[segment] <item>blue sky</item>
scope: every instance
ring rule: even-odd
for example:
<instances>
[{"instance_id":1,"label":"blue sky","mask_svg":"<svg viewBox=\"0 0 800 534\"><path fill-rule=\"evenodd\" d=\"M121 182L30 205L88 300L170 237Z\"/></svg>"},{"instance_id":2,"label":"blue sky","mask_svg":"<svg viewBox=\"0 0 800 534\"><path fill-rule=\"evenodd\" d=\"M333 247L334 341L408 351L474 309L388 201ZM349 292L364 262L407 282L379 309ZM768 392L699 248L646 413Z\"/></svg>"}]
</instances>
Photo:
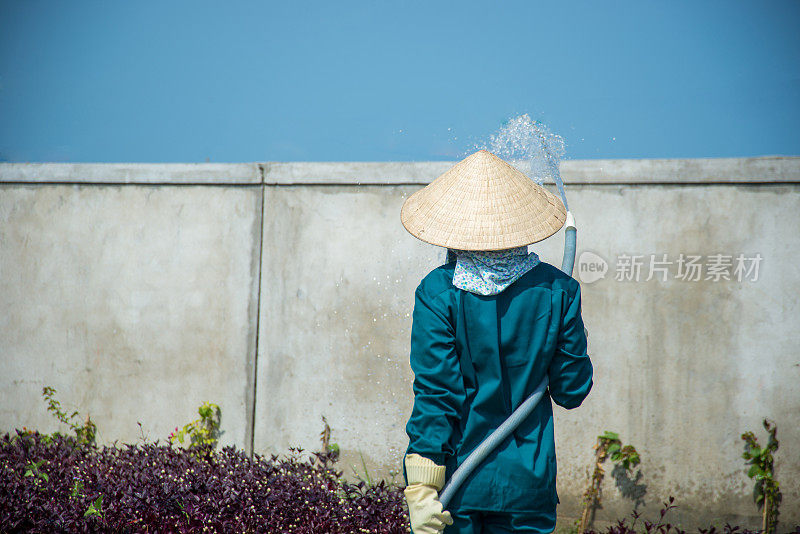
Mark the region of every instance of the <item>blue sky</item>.
<instances>
[{"instance_id":1,"label":"blue sky","mask_svg":"<svg viewBox=\"0 0 800 534\"><path fill-rule=\"evenodd\" d=\"M650 158L800 155L800 1L472 2L468 1L258 2L183 0L122 2L0 0L0 161L161 162L452 160L459 157L513 116L526 112L565 138L567 158Z\"/></svg>"}]
</instances>

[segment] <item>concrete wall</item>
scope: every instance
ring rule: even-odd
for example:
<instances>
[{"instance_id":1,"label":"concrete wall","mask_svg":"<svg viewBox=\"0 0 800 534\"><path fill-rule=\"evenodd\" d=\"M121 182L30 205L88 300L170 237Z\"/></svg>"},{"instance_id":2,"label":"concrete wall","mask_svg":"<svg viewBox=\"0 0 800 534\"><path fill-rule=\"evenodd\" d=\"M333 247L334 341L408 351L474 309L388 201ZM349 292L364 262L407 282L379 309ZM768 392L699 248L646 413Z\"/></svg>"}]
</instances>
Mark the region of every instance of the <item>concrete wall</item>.
<instances>
[{"instance_id":1,"label":"concrete wall","mask_svg":"<svg viewBox=\"0 0 800 534\"><path fill-rule=\"evenodd\" d=\"M156 186L0 185L0 384L0 429L26 426L49 431L57 428L40 396L43 385L55 386L62 404L93 415L103 441L134 441L139 434L138 420L152 439L165 438L176 425L197 418L196 407L205 399L224 406L225 442L243 444L249 439L248 409L252 388L256 328L255 305L259 264L261 191L257 188Z\"/></svg>"},{"instance_id":2,"label":"concrete wall","mask_svg":"<svg viewBox=\"0 0 800 534\"><path fill-rule=\"evenodd\" d=\"M387 477L398 468L407 442L404 427L413 402L408 350L413 292L421 277L443 260L443 251L413 239L398 223L402 200L450 166L445 162L417 163L295 163L164 165L0 164L0 393L0 428L56 429L40 398L42 385L54 385L65 406L93 414L104 442L137 440L140 420L150 439L164 438L175 426L191 420L203 399L219 403L223 411L223 441L263 453L284 453L290 445L317 451L324 414L344 454L339 467L351 476L363 456L371 475ZM783 526L800 523L800 387L797 254L800 243L800 158L754 158L721 160L676 160L568 161L562 165L570 206L579 223L579 254L589 250L608 265L605 277L592 282L583 271L583 304L595 374L595 388L580 409L555 411L561 517L575 517L592 463L594 438L607 429L617 431L642 453L641 479L616 485L609 466L598 520L624 516L633 506L629 493L643 494L643 511L653 514L670 494L679 500L674 517L688 526L716 518L757 526L759 521L741 459L741 433L752 429L764 440L760 420L767 415L778 423L777 473L783 493ZM685 255L761 256L758 278L719 280L680 280L674 262L665 276L648 277L649 259L674 261ZM615 280L623 255L642 256L640 280ZM533 248L548 262L560 264L562 232Z\"/></svg>"}]
</instances>

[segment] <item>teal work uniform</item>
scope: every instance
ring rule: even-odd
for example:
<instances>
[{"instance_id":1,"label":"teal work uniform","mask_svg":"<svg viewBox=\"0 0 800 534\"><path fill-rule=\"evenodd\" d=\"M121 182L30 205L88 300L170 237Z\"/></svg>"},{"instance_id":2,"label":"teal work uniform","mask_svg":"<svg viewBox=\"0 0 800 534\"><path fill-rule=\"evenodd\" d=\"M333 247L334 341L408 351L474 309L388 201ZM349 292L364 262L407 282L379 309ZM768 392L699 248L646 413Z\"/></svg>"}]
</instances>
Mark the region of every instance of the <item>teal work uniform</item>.
<instances>
[{"instance_id":1,"label":"teal work uniform","mask_svg":"<svg viewBox=\"0 0 800 534\"><path fill-rule=\"evenodd\" d=\"M432 270L416 289L411 338L410 364L414 374L414 404L406 429L410 441L405 454L416 453L446 467L446 481L473 450L525 400L546 375L550 381L548 391L527 419L476 468L454 496L448 507L452 514L474 511L514 513L544 518L536 531L549 532L555 527L556 487L556 460L551 399L568 410L580 405L592 387L593 368L587 353L587 341L581 314L580 286L576 280L544 261L538 264L497 295L483 296L456 288L452 283L455 261ZM408 481L403 461L403 473L407 485Z\"/></svg>"}]
</instances>

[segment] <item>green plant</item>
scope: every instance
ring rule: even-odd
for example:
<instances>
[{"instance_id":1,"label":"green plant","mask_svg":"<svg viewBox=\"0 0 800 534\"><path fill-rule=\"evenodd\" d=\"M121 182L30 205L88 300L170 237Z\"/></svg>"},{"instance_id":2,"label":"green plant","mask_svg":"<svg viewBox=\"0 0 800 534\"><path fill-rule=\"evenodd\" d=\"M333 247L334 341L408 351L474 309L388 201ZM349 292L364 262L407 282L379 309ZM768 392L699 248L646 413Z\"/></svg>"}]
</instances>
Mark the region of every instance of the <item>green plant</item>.
<instances>
[{"instance_id":1,"label":"green plant","mask_svg":"<svg viewBox=\"0 0 800 534\"><path fill-rule=\"evenodd\" d=\"M95 444L97 429L96 424L92 421L89 415L87 415L83 424L78 424L72 421L79 415L79 411L75 411L68 416L62 409L60 402L55 399L56 390L49 386L43 388L42 394L48 405L47 410L60 421L71 428L74 433L79 444L87 446L94 446ZM52 435L60 435L60 433L56 432Z\"/></svg>"},{"instance_id":2,"label":"green plant","mask_svg":"<svg viewBox=\"0 0 800 534\"><path fill-rule=\"evenodd\" d=\"M324 427L320 434L320 439L322 443L322 450L320 454L316 455L315 465L327 468L328 462L336 463L340 455L340 446L336 443L330 443L332 430L327 421L326 417L323 414L322 419ZM363 471L363 475L356 470L355 466L350 466L355 477L369 487L373 487L380 483L386 484L386 482L374 480L369 473L362 453L359 451ZM392 477L388 485L396 487L398 486L394 479L400 474L400 470L392 470L388 472Z\"/></svg>"},{"instance_id":3,"label":"green plant","mask_svg":"<svg viewBox=\"0 0 800 534\"><path fill-rule=\"evenodd\" d=\"M182 514L186 518L187 522L191 519L187 512L186 513L186 508L182 501L178 501L178 504Z\"/></svg>"},{"instance_id":4,"label":"green plant","mask_svg":"<svg viewBox=\"0 0 800 534\"><path fill-rule=\"evenodd\" d=\"M594 512L600 506L600 487L605 474L602 464L608 458L627 472L640 463L640 456L632 445L623 446L618 434L607 430L605 433L597 437L597 441L594 447L595 451L595 465L589 485L583 496L583 511L577 525L577 533L582 534L590 526Z\"/></svg>"},{"instance_id":5,"label":"green plant","mask_svg":"<svg viewBox=\"0 0 800 534\"><path fill-rule=\"evenodd\" d=\"M102 509L102 505L103 495L99 495L95 501L91 503L88 509L84 512L84 517L90 517L96 515L100 515L101 519L105 519L104 511Z\"/></svg>"},{"instance_id":6,"label":"green plant","mask_svg":"<svg viewBox=\"0 0 800 534\"><path fill-rule=\"evenodd\" d=\"M760 447L754 433L749 431L742 434L741 438L745 443L742 456L750 467L746 475L754 480L753 498L759 510L762 510L762 530L769 534L776 532L778 522L779 508L782 497L778 482L775 478L774 471L774 452L779 448L779 443L776 437L777 428L774 423L765 418L762 423L769 435L766 447Z\"/></svg>"},{"instance_id":7,"label":"green plant","mask_svg":"<svg viewBox=\"0 0 800 534\"><path fill-rule=\"evenodd\" d=\"M78 498L83 496L83 490L84 486L82 481L76 479L73 484L73 486L70 491L70 498L73 499Z\"/></svg>"},{"instance_id":8,"label":"green plant","mask_svg":"<svg viewBox=\"0 0 800 534\"><path fill-rule=\"evenodd\" d=\"M210 455L217 444L220 434L221 410L219 406L213 403L205 402L198 409L198 413L200 418L185 425L180 430L177 426L174 431L168 436L169 441L174 444L177 440L182 446L188 437L189 440L188 447L190 451L199 457L205 457Z\"/></svg>"},{"instance_id":9,"label":"green plant","mask_svg":"<svg viewBox=\"0 0 800 534\"><path fill-rule=\"evenodd\" d=\"M363 482L368 486L374 486L374 483L368 472L363 455L359 450L359 453L362 465L362 468L364 472L364 476L362 478L361 474L356 471L355 466L350 465L356 478Z\"/></svg>"},{"instance_id":10,"label":"green plant","mask_svg":"<svg viewBox=\"0 0 800 534\"><path fill-rule=\"evenodd\" d=\"M322 443L322 449L321 453L322 458L318 457L317 461L326 465L328 460L335 463L338 459L340 454L340 446L336 443L330 443L330 441L332 430L323 414L322 419L324 427L320 434L320 439Z\"/></svg>"},{"instance_id":11,"label":"green plant","mask_svg":"<svg viewBox=\"0 0 800 534\"><path fill-rule=\"evenodd\" d=\"M44 480L45 482L49 482L49 478L48 474L41 471L39 469L47 460L40 460L36 462L31 462L26 465L26 470L23 477L30 477L34 476L38 479Z\"/></svg>"}]
</instances>

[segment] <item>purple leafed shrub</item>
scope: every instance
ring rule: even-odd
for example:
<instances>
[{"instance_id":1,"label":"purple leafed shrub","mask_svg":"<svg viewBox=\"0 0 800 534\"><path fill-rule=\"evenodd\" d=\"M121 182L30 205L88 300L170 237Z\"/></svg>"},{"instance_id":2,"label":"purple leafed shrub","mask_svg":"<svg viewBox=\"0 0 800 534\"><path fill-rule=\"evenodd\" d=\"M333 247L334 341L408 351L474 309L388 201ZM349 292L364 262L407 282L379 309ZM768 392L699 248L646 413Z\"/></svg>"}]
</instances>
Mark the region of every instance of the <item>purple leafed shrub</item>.
<instances>
[{"instance_id":1,"label":"purple leafed shrub","mask_svg":"<svg viewBox=\"0 0 800 534\"><path fill-rule=\"evenodd\" d=\"M674 497L670 496L668 502L663 503L658 521L643 520L641 524L636 525L642 515L636 511L631 513L632 520L629 524L627 519L618 520L616 524L609 526L605 531L587 530L583 534L687 534L686 530L667 522L667 513L677 507L674 503ZM761 534L759 530L754 531L737 526L726 524L721 530L714 526L697 529L700 534ZM800 526L798 526L794 532L800 533Z\"/></svg>"},{"instance_id":2,"label":"purple leafed shrub","mask_svg":"<svg viewBox=\"0 0 800 534\"><path fill-rule=\"evenodd\" d=\"M169 445L143 444L99 448L78 444L74 438L18 431L14 437L6 433L0 440L0 532L162 532L379 533L408 533L408 519L401 490L381 482L373 486L347 483L329 464L330 455L318 453L304 461L300 459L301 449L292 449L289 457L249 457L242 451L229 447L200 456Z\"/></svg>"}]
</instances>

